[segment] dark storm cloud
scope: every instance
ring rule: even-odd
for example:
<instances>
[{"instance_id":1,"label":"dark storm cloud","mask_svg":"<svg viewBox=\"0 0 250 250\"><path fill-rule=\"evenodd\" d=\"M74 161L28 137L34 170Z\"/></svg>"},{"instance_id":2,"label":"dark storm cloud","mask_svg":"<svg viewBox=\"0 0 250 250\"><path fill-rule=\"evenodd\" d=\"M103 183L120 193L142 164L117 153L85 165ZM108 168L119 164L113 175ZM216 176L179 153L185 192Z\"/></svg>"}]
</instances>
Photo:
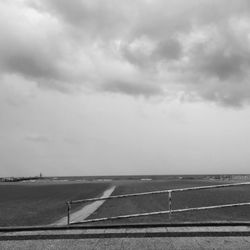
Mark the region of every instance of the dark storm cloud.
<instances>
[{"instance_id":1,"label":"dark storm cloud","mask_svg":"<svg viewBox=\"0 0 250 250\"><path fill-rule=\"evenodd\" d=\"M0 49L0 71L1 75L12 74L17 74L36 82L42 87L53 88L63 92L83 86L101 91L117 92L135 96L140 95L148 96L163 95L174 86L178 86L178 90L184 91L185 95L196 96L203 99L230 106L239 106L250 101L249 89L250 43L250 35L249 2L245 0L234 1L230 0L203 0L197 1L171 0L165 1L161 0L151 1L133 0L121 1L111 0L103 1L77 0L72 2L64 0L56 0L34 1L24 0L22 1L3 1L0 5L0 26L1 30Z\"/></svg>"}]
</instances>

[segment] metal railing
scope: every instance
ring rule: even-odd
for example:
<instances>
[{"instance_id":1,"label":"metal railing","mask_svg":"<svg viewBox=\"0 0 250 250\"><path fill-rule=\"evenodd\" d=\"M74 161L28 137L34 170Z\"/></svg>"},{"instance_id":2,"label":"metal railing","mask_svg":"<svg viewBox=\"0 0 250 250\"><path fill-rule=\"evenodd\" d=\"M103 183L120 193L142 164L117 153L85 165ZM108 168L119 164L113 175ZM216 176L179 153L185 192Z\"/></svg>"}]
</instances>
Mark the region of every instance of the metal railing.
<instances>
[{"instance_id":1,"label":"metal railing","mask_svg":"<svg viewBox=\"0 0 250 250\"><path fill-rule=\"evenodd\" d=\"M177 209L173 210L172 207L172 193L176 192L180 192L196 190L214 189L221 188L239 186L250 185L250 182L246 182L242 183L236 183L216 185L204 186L195 187L181 188L164 190L148 192L128 194L122 195L117 195L106 197L77 200L66 201L67 209L67 225L71 224L86 223L106 221L110 220L130 218L146 216L155 215L165 214L169 214L169 219L171 219L171 214L176 213L192 211L205 210L218 208L233 207L250 205L250 202L239 203L219 205L203 207L198 207L181 209ZM163 193L168 193L168 199L169 209L161 211L144 213L140 213L125 215L116 216L110 217L106 217L94 219L88 219L83 221L71 223L70 221L70 217L71 205L76 204L90 202L98 201L102 200L117 199L132 197L150 195L161 194L165 194Z\"/></svg>"}]
</instances>

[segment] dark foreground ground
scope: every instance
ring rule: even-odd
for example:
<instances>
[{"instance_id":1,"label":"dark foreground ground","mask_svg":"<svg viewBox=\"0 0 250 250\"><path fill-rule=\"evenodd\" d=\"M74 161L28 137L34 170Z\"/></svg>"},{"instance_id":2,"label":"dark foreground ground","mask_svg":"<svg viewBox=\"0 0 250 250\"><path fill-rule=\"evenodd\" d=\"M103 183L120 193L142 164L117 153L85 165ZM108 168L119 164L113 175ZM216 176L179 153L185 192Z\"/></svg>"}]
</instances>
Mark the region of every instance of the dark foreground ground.
<instances>
[{"instance_id":1,"label":"dark foreground ground","mask_svg":"<svg viewBox=\"0 0 250 250\"><path fill-rule=\"evenodd\" d=\"M18 184L12 183L0 184L0 226L46 225L55 221L66 215L66 206L65 201L73 199L81 199L95 197L99 196L110 185L107 183L57 183L53 184L49 183L20 183ZM77 210L77 207L73 208Z\"/></svg>"},{"instance_id":2,"label":"dark foreground ground","mask_svg":"<svg viewBox=\"0 0 250 250\"><path fill-rule=\"evenodd\" d=\"M72 181L68 182L42 183L18 183L0 184L0 226L19 226L44 225L52 223L66 215L66 208L65 201L70 200L98 197L111 185L115 185L116 189L112 195L135 193L168 189L209 185L213 185L227 183L222 181L199 179L157 179L153 180L145 180L131 179L127 180L97 181L81 183ZM182 193L173 193L173 209L217 205L244 202L250 202L250 184L249 186L229 187L220 189L197 191L189 191ZM108 200L96 211L88 219L138 213L168 210L168 194L154 195L114 200ZM188 212L172 215L171 222L186 221L250 221L250 206L244 206L244 207L216 209L196 212ZM104 223L110 224L123 223L138 223L169 222L168 215L153 216L122 220L109 221ZM72 212L80 208L82 205L72 206Z\"/></svg>"},{"instance_id":3,"label":"dark foreground ground","mask_svg":"<svg viewBox=\"0 0 250 250\"><path fill-rule=\"evenodd\" d=\"M207 190L189 191L177 193L173 193L172 198L172 209L197 207L246 202L250 202L250 185L248 186L231 187ZM93 214L88 219L95 218L115 216L127 214L151 212L155 211L168 210L168 194L156 194L158 195L153 195L113 200L108 200ZM164 181L159 180L155 181L128 181L120 182L112 195L127 194L127 193L144 192L158 190L209 185L224 184L221 182L202 180L172 180ZM244 207L223 208L174 214L170 217L172 222L185 221L239 221L250 221L250 206L242 206ZM138 223L142 222L146 223L159 222L169 222L169 215L155 215L152 216L128 219L122 219L105 222L106 223L122 223L133 222Z\"/></svg>"}]
</instances>

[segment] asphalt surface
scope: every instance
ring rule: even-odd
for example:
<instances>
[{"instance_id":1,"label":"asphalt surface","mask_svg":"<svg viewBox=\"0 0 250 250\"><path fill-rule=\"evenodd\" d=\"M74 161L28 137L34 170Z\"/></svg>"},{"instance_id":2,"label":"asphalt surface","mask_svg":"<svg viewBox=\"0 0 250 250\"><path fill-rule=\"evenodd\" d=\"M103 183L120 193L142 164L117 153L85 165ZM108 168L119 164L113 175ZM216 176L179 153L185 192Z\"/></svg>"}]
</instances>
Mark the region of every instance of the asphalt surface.
<instances>
[{"instance_id":1,"label":"asphalt surface","mask_svg":"<svg viewBox=\"0 0 250 250\"><path fill-rule=\"evenodd\" d=\"M0 232L0 249L6 250L25 249L39 250L50 249L97 249L153 249L204 249L250 249L250 228L247 226L239 226L235 227L226 226L222 227L177 227L171 228L167 227L145 228L132 228L110 229L79 229L57 230L26 231L16 232Z\"/></svg>"}]
</instances>

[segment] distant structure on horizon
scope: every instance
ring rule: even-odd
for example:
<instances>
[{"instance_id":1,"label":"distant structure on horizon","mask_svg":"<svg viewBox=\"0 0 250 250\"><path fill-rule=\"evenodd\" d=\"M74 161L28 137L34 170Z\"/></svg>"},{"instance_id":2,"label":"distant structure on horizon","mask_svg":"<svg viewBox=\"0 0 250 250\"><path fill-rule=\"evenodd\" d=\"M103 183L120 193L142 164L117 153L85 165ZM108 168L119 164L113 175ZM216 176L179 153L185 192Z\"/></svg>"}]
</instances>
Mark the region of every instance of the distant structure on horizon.
<instances>
[{"instance_id":1,"label":"distant structure on horizon","mask_svg":"<svg viewBox=\"0 0 250 250\"><path fill-rule=\"evenodd\" d=\"M10 177L0 178L0 182L13 182L28 181L42 179L43 179L43 176L41 172L38 176L30 177Z\"/></svg>"}]
</instances>

